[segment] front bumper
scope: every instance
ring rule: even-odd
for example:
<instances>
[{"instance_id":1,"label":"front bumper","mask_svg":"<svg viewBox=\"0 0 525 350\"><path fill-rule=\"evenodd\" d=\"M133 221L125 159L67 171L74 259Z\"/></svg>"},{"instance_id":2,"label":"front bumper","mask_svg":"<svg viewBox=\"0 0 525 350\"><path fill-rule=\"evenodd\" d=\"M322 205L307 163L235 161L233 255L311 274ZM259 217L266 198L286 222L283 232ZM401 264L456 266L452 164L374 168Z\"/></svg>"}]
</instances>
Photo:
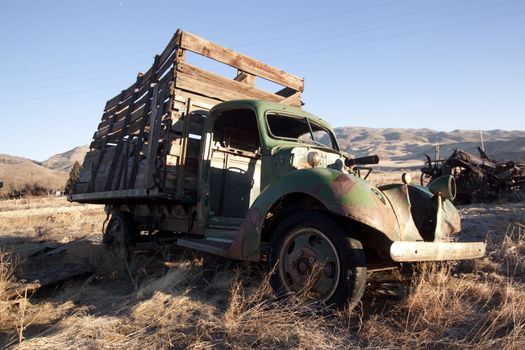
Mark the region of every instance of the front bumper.
<instances>
[{"instance_id":1,"label":"front bumper","mask_svg":"<svg viewBox=\"0 0 525 350\"><path fill-rule=\"evenodd\" d=\"M483 257L485 253L486 245L482 242L416 242L394 241L390 248L390 255L393 260L397 262L439 261L473 259Z\"/></svg>"}]
</instances>

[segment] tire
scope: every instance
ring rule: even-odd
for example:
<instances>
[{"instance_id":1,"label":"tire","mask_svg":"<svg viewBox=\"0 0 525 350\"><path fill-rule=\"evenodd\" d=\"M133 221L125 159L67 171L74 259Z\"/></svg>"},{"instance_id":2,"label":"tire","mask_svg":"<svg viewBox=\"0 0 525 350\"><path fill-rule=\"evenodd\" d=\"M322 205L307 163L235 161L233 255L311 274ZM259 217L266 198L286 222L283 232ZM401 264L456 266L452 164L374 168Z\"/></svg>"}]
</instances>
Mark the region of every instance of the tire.
<instances>
[{"instance_id":1,"label":"tire","mask_svg":"<svg viewBox=\"0 0 525 350\"><path fill-rule=\"evenodd\" d=\"M135 247L138 230L134 221L133 216L128 212L120 211L112 214L103 236L103 243L109 248L127 260L131 255Z\"/></svg>"},{"instance_id":2,"label":"tire","mask_svg":"<svg viewBox=\"0 0 525 350\"><path fill-rule=\"evenodd\" d=\"M308 212L294 213L279 224L270 242L269 263L273 271L270 277L270 284L276 294L302 294L308 297L318 299L321 303L339 308L350 304L350 308L356 305L362 297L366 284L367 267L362 245L357 239L352 238L329 216L320 212ZM319 267L315 276L311 273L316 263Z\"/></svg>"}]
</instances>

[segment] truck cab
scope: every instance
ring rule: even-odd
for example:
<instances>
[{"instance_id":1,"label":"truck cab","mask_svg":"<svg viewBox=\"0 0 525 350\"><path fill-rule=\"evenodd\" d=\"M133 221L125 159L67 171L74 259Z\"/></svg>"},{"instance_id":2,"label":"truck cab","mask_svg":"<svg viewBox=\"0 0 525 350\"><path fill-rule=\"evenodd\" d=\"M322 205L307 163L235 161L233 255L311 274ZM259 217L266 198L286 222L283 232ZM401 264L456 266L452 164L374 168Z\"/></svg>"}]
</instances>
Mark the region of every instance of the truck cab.
<instances>
[{"instance_id":1,"label":"truck cab","mask_svg":"<svg viewBox=\"0 0 525 350\"><path fill-rule=\"evenodd\" d=\"M258 100L242 100L223 103L212 109L206 121L202 150L200 184L200 202L205 203L202 222L206 222L209 228L239 227L251 206L265 189L276 182L284 175L300 169L313 168L308 162L308 155L315 156L315 167L339 169L343 170L343 162L335 136L330 126L321 119L301 109Z\"/></svg>"},{"instance_id":2,"label":"truck cab","mask_svg":"<svg viewBox=\"0 0 525 350\"><path fill-rule=\"evenodd\" d=\"M467 243L451 242L461 228L459 215L451 202L455 194L454 180L450 177L440 178L428 187L412 185L407 177L400 183L376 188L356 173L353 166L356 162L340 151L335 134L327 122L301 109L260 100L239 100L222 103L210 110L202 132L197 221L202 237L180 238L176 244L234 259L256 261L264 260L276 268L272 282L276 290L301 291L316 263L323 266L318 280L313 286L312 291L326 302L341 303L341 293L354 296L349 300L357 300L361 295L367 270L394 266L401 262L434 261L475 258L484 255L484 243ZM344 283L339 280L345 271L352 277Z\"/></svg>"}]
</instances>

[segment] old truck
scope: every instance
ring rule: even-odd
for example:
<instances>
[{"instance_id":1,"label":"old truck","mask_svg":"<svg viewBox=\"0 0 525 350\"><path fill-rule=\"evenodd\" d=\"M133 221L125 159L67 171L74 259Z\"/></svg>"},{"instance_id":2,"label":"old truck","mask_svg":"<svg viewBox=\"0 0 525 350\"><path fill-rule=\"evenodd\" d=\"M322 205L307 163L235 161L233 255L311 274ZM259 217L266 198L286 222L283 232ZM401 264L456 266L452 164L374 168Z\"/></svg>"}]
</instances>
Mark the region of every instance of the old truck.
<instances>
[{"instance_id":1,"label":"old truck","mask_svg":"<svg viewBox=\"0 0 525 350\"><path fill-rule=\"evenodd\" d=\"M277 294L303 291L327 304L342 305L359 300L366 284L367 272L408 262L478 258L484 254L485 244L480 242L453 242L453 235L460 231L460 217L451 202L455 194L455 180L450 176L437 179L427 188L411 185L408 176L403 176L402 182L376 188L355 173L355 168L363 164L379 162L377 156L350 158L341 151L333 130L328 123L300 108L303 79L179 29L162 54L156 56L152 67L145 73L140 73L135 83L107 102L101 120L81 169L80 178L69 197L71 201L103 204L110 218L103 235L103 242L129 253L137 244L171 236L177 245L233 259L266 262L272 268L271 283ZM190 55L203 56L235 68L234 79L229 79L189 63ZM255 85L255 79L266 79L282 87L277 93L266 92Z\"/></svg>"}]
</instances>

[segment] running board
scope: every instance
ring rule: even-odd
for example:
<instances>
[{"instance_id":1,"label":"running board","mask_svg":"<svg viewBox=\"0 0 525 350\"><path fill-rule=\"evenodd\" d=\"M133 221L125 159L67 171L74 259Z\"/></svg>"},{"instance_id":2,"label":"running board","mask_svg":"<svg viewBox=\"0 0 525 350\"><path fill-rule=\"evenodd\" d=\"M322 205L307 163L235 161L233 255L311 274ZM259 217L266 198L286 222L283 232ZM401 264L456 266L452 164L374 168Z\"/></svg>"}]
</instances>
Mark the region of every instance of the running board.
<instances>
[{"instance_id":1,"label":"running board","mask_svg":"<svg viewBox=\"0 0 525 350\"><path fill-rule=\"evenodd\" d=\"M179 246L183 247L197 250L216 255L223 257L229 257L228 251L231 245L231 242L218 241L206 239L198 239L184 238L182 239L178 239L176 243Z\"/></svg>"}]
</instances>

